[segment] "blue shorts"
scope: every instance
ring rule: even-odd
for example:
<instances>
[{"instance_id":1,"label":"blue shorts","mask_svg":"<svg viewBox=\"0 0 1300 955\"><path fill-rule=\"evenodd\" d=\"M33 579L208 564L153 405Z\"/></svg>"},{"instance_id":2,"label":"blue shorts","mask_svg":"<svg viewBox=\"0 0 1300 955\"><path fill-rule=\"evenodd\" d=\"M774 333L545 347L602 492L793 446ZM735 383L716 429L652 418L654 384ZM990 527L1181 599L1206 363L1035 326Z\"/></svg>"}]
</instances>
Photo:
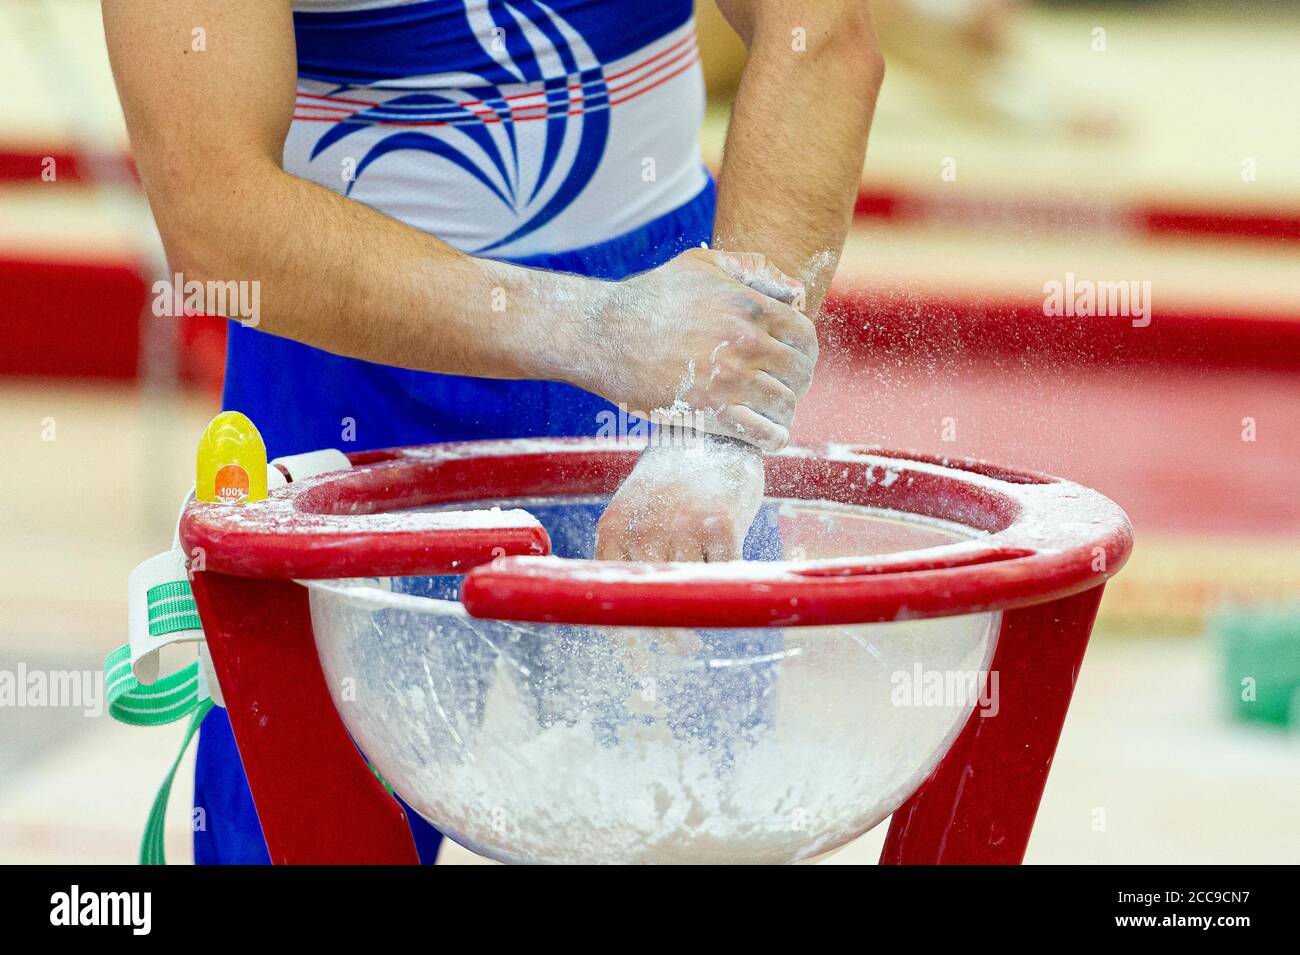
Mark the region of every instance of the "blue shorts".
<instances>
[{"instance_id":1,"label":"blue shorts","mask_svg":"<svg viewBox=\"0 0 1300 955\"><path fill-rule=\"evenodd\" d=\"M614 407L601 398L566 385L548 382L486 380L409 371L341 357L232 323L228 337L224 408L244 412L258 425L271 457L334 447L350 451L432 442L510 437L591 435L598 431L601 413ZM194 806L205 809L206 827L193 838L196 864L267 864L269 857L225 710L216 706L203 723L198 747ZM582 249L516 261L525 266L615 280L661 265L682 252L710 241L715 201L712 181L690 203L625 235ZM408 806L407 813L422 862L433 862L441 836Z\"/></svg>"}]
</instances>

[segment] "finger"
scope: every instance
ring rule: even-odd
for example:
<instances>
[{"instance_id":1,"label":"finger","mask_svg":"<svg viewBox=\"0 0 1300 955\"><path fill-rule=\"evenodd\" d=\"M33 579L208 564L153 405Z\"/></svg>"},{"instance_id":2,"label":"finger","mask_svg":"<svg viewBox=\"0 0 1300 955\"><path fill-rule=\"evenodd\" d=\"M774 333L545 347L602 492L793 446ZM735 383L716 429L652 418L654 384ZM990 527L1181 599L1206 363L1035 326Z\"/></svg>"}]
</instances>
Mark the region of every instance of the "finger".
<instances>
[{"instance_id":1,"label":"finger","mask_svg":"<svg viewBox=\"0 0 1300 955\"><path fill-rule=\"evenodd\" d=\"M720 411L717 417L717 432L739 439L767 451L777 451L789 444L789 429L742 405L728 405Z\"/></svg>"},{"instance_id":2,"label":"finger","mask_svg":"<svg viewBox=\"0 0 1300 955\"><path fill-rule=\"evenodd\" d=\"M762 302L763 310L757 321L771 337L797 350L815 363L819 353L819 347L815 325L808 317L796 309L782 306L778 303L768 301Z\"/></svg>"},{"instance_id":3,"label":"finger","mask_svg":"<svg viewBox=\"0 0 1300 955\"><path fill-rule=\"evenodd\" d=\"M720 562L734 560L739 558L733 533L724 520L715 520L707 521L703 530L703 553L705 562Z\"/></svg>"},{"instance_id":4,"label":"finger","mask_svg":"<svg viewBox=\"0 0 1300 955\"><path fill-rule=\"evenodd\" d=\"M629 561L633 559L623 540L605 542L603 545L599 545L594 559L604 561Z\"/></svg>"},{"instance_id":5,"label":"finger","mask_svg":"<svg viewBox=\"0 0 1300 955\"><path fill-rule=\"evenodd\" d=\"M745 406L757 412L764 417L788 429L792 425L795 415L797 400L796 394L786 385L768 373L760 371L754 380L751 399L743 402Z\"/></svg>"},{"instance_id":6,"label":"finger","mask_svg":"<svg viewBox=\"0 0 1300 955\"><path fill-rule=\"evenodd\" d=\"M627 559L634 562L655 563L663 563L669 560L667 549L659 539L641 539L632 541Z\"/></svg>"},{"instance_id":7,"label":"finger","mask_svg":"<svg viewBox=\"0 0 1300 955\"><path fill-rule=\"evenodd\" d=\"M702 248L688 251L685 256L718 269L735 281L766 296L797 308L802 309L806 300L806 288L800 279L789 276L770 263L762 253L730 252Z\"/></svg>"},{"instance_id":8,"label":"finger","mask_svg":"<svg viewBox=\"0 0 1300 955\"><path fill-rule=\"evenodd\" d=\"M633 527L630 531L627 542L628 559L636 561L653 562L663 562L669 559L668 537L663 526L650 526L643 524L638 527Z\"/></svg>"},{"instance_id":9,"label":"finger","mask_svg":"<svg viewBox=\"0 0 1300 955\"><path fill-rule=\"evenodd\" d=\"M714 263L736 281L771 298L789 305L801 304L806 296L803 282L787 275L769 261L762 253L750 252L715 252Z\"/></svg>"},{"instance_id":10,"label":"finger","mask_svg":"<svg viewBox=\"0 0 1300 955\"><path fill-rule=\"evenodd\" d=\"M803 397L811 387L815 370L815 361L800 351L774 339L759 344L757 359L753 362L763 371L790 390L797 399Z\"/></svg>"},{"instance_id":11,"label":"finger","mask_svg":"<svg viewBox=\"0 0 1300 955\"><path fill-rule=\"evenodd\" d=\"M707 264L721 270L734 278L736 274L743 274L761 271L765 265L765 258L762 253L727 251L702 246L684 253L685 256Z\"/></svg>"},{"instance_id":12,"label":"finger","mask_svg":"<svg viewBox=\"0 0 1300 955\"><path fill-rule=\"evenodd\" d=\"M713 511L711 507L702 503L700 507L681 511L673 522L671 529L671 538L673 543L674 561L702 562L708 560L708 551L712 538L718 535L718 528L729 526L726 520Z\"/></svg>"},{"instance_id":13,"label":"finger","mask_svg":"<svg viewBox=\"0 0 1300 955\"><path fill-rule=\"evenodd\" d=\"M597 536L594 556L596 560L627 560L626 546L624 533L614 530L614 523L607 523L602 520L597 527Z\"/></svg>"},{"instance_id":14,"label":"finger","mask_svg":"<svg viewBox=\"0 0 1300 955\"><path fill-rule=\"evenodd\" d=\"M704 540L701 530L697 527L676 529L671 535L673 555L672 560L682 562L701 562L705 560Z\"/></svg>"},{"instance_id":15,"label":"finger","mask_svg":"<svg viewBox=\"0 0 1300 955\"><path fill-rule=\"evenodd\" d=\"M730 437L767 451L777 451L789 443L789 428L771 420L740 403L734 403L696 415L692 421L692 427L697 432Z\"/></svg>"}]
</instances>

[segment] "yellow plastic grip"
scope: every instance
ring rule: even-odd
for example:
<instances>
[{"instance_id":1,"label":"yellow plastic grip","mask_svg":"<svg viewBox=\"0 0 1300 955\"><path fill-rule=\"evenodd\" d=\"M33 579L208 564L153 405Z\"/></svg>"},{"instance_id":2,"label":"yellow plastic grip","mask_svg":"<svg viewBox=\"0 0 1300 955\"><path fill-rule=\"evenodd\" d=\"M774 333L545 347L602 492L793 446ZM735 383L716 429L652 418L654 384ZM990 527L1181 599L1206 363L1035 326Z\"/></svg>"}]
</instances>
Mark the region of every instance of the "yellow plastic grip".
<instances>
[{"instance_id":1,"label":"yellow plastic grip","mask_svg":"<svg viewBox=\"0 0 1300 955\"><path fill-rule=\"evenodd\" d=\"M226 411L217 415L207 426L200 440L197 452L195 497L200 501L234 504L264 500L267 496L267 454L261 435L251 420L240 412Z\"/></svg>"}]
</instances>

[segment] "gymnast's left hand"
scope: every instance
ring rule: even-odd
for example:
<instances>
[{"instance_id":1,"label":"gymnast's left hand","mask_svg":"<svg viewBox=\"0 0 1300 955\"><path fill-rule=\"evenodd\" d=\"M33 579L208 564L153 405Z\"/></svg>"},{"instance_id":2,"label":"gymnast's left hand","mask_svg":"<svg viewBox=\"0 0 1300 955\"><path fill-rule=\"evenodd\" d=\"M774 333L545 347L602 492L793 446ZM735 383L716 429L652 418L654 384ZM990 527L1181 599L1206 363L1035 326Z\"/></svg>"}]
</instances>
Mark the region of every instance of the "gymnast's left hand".
<instances>
[{"instance_id":1,"label":"gymnast's left hand","mask_svg":"<svg viewBox=\"0 0 1300 955\"><path fill-rule=\"evenodd\" d=\"M691 447L649 447L612 499L597 527L596 558L601 560L714 562L740 559L744 540L762 501L764 486L762 455L753 447L732 439L702 434L693 437Z\"/></svg>"}]
</instances>

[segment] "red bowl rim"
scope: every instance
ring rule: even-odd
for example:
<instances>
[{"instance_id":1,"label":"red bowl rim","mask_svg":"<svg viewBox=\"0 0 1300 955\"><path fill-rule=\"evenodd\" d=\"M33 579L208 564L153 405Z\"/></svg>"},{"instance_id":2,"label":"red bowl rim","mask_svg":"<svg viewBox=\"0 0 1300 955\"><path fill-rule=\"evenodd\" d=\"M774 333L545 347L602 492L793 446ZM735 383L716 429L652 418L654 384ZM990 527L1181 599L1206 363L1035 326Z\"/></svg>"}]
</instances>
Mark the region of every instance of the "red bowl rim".
<instances>
[{"instance_id":1,"label":"red bowl rim","mask_svg":"<svg viewBox=\"0 0 1300 955\"><path fill-rule=\"evenodd\" d=\"M552 555L542 526L523 511L474 512L472 518L430 513L393 518L391 511L434 504L529 497L611 493L633 467L642 445L621 439L547 438L437 444L352 454L353 467L276 488L266 501L235 506L192 502L182 516L181 539L195 569L238 576L283 579L327 579L465 573L461 596L468 614L483 618L551 623L679 627L801 626L851 624L988 612L1044 602L1100 585L1121 568L1132 548L1132 528L1123 511L1105 496L1067 480L966 458L947 458L838 443L765 456L769 496L866 505L963 525L978 537L897 554L811 561L637 564L563 559Z\"/></svg>"}]
</instances>

